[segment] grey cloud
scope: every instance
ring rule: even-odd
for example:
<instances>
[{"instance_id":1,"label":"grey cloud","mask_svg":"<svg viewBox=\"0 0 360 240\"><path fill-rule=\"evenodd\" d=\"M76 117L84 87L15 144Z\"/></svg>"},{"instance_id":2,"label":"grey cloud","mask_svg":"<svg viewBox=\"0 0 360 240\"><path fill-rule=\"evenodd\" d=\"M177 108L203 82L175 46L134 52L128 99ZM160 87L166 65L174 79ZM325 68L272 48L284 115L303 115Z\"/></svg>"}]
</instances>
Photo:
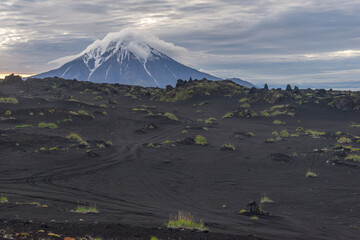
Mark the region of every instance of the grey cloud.
<instances>
[{"instance_id":1,"label":"grey cloud","mask_svg":"<svg viewBox=\"0 0 360 240\"><path fill-rule=\"evenodd\" d=\"M314 0L292 1L284 0L273 1L269 0L213 0L191 1L169 0L121 0L95 0L91 1L51 0L47 1L27 0L5 0L0 3L0 56L0 72L23 72L23 66L32 66L26 71L38 72L49 70L47 62L64 56L77 54L96 39L100 39L110 32L116 32L126 27L142 28L150 31L167 41L188 49L191 55L176 59L197 68L203 68L222 77L230 75L259 82L269 80L274 81L297 81L306 75L315 81L326 81L319 74L329 71L339 71L359 68L356 64L360 58L355 57L347 59L315 60L298 59L297 55L325 53L346 50L359 50L360 27L360 3L356 0L343 1L339 0L318 1ZM11 41L1 41L11 30L15 30ZM359 78L359 73L353 71L345 76L349 79ZM340 80L340 76L335 74L332 78Z\"/></svg>"}]
</instances>

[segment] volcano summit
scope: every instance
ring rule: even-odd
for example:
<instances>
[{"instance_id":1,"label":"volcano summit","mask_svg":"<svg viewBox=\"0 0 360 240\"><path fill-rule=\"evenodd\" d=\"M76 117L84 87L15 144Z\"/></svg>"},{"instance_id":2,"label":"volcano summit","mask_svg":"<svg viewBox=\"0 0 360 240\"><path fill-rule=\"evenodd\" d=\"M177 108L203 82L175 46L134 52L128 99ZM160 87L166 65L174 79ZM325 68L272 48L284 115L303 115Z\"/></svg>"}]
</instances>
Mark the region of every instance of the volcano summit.
<instances>
[{"instance_id":1,"label":"volcano summit","mask_svg":"<svg viewBox=\"0 0 360 240\"><path fill-rule=\"evenodd\" d=\"M174 60L155 48L164 48L171 51L178 51L183 49L172 44L165 42L153 36L141 34L128 30L120 32L108 34L104 39L96 41L78 55L65 58L72 59L60 67L60 68L33 76L35 78L39 78L52 77L56 76L67 79L74 79L99 83L103 82L157 87L164 87L167 85L175 85L178 79L190 79L188 78L199 79L206 78L210 80L221 80L221 79L186 66Z\"/></svg>"}]
</instances>

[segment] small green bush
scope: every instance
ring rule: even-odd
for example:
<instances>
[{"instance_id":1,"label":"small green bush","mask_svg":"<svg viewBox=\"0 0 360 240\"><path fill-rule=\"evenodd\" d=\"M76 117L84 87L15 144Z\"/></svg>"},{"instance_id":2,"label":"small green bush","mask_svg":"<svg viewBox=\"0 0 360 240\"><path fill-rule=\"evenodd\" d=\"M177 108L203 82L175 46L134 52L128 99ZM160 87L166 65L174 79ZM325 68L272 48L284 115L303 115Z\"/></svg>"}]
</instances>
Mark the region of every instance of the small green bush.
<instances>
[{"instance_id":1,"label":"small green bush","mask_svg":"<svg viewBox=\"0 0 360 240\"><path fill-rule=\"evenodd\" d=\"M10 97L8 98L0 98L0 103L11 104L18 104L19 102L16 98Z\"/></svg>"},{"instance_id":2,"label":"small green bush","mask_svg":"<svg viewBox=\"0 0 360 240\"><path fill-rule=\"evenodd\" d=\"M3 196L1 196L0 199L0 204L4 204L9 202L7 197Z\"/></svg>"},{"instance_id":3,"label":"small green bush","mask_svg":"<svg viewBox=\"0 0 360 240\"><path fill-rule=\"evenodd\" d=\"M209 118L204 120L205 123L208 124L214 124L215 121L217 121L217 119L213 117L211 117Z\"/></svg>"},{"instance_id":4,"label":"small green bush","mask_svg":"<svg viewBox=\"0 0 360 240\"><path fill-rule=\"evenodd\" d=\"M226 113L223 117L222 115L222 118L230 118L234 116L234 113L230 112Z\"/></svg>"},{"instance_id":5,"label":"small green bush","mask_svg":"<svg viewBox=\"0 0 360 240\"><path fill-rule=\"evenodd\" d=\"M70 133L70 134L66 136L66 138L71 140L80 141L80 142L84 140L77 134L75 133Z\"/></svg>"},{"instance_id":6,"label":"small green bush","mask_svg":"<svg viewBox=\"0 0 360 240\"><path fill-rule=\"evenodd\" d=\"M256 135L252 132L247 132L245 135L248 137L253 137Z\"/></svg>"},{"instance_id":7,"label":"small green bush","mask_svg":"<svg viewBox=\"0 0 360 240\"><path fill-rule=\"evenodd\" d=\"M337 141L339 144L350 143L352 142L350 138L342 137L337 140Z\"/></svg>"},{"instance_id":8,"label":"small green bush","mask_svg":"<svg viewBox=\"0 0 360 240\"><path fill-rule=\"evenodd\" d=\"M270 199L270 198L265 195L261 197L260 203L263 204L269 203L273 203L274 201Z\"/></svg>"},{"instance_id":9,"label":"small green bush","mask_svg":"<svg viewBox=\"0 0 360 240\"><path fill-rule=\"evenodd\" d=\"M288 137L289 135L290 134L286 131L288 130L282 130L279 135L281 137Z\"/></svg>"},{"instance_id":10,"label":"small green bush","mask_svg":"<svg viewBox=\"0 0 360 240\"><path fill-rule=\"evenodd\" d=\"M280 120L277 119L273 121L273 124L279 125L280 124L284 124L286 123Z\"/></svg>"},{"instance_id":11,"label":"small green bush","mask_svg":"<svg viewBox=\"0 0 360 240\"><path fill-rule=\"evenodd\" d=\"M195 139L195 143L201 145L206 145L207 143L206 138L200 135L197 135Z\"/></svg>"},{"instance_id":12,"label":"small green bush","mask_svg":"<svg viewBox=\"0 0 360 240\"><path fill-rule=\"evenodd\" d=\"M313 172L310 170L307 171L305 176L308 177L318 177L318 175L314 172Z\"/></svg>"},{"instance_id":13,"label":"small green bush","mask_svg":"<svg viewBox=\"0 0 360 240\"><path fill-rule=\"evenodd\" d=\"M90 204L87 206L84 204L78 204L77 208L73 211L73 212L85 214L88 213L99 213L98 209L96 208L96 204Z\"/></svg>"},{"instance_id":14,"label":"small green bush","mask_svg":"<svg viewBox=\"0 0 360 240\"><path fill-rule=\"evenodd\" d=\"M33 125L27 124L22 124L24 125L18 125L14 127L16 128L33 128Z\"/></svg>"},{"instance_id":15,"label":"small green bush","mask_svg":"<svg viewBox=\"0 0 360 240\"><path fill-rule=\"evenodd\" d=\"M179 211L177 215L178 216L171 216L169 221L167 225L168 228L175 228L192 229L203 230L207 230L202 221L197 221L193 215L188 212L180 211Z\"/></svg>"},{"instance_id":16,"label":"small green bush","mask_svg":"<svg viewBox=\"0 0 360 240\"><path fill-rule=\"evenodd\" d=\"M249 103L242 103L244 104L240 105L240 107L246 108L250 108L251 107Z\"/></svg>"},{"instance_id":17,"label":"small green bush","mask_svg":"<svg viewBox=\"0 0 360 240\"><path fill-rule=\"evenodd\" d=\"M172 113L167 112L163 115L169 118L171 120L178 121L179 119Z\"/></svg>"},{"instance_id":18,"label":"small green bush","mask_svg":"<svg viewBox=\"0 0 360 240\"><path fill-rule=\"evenodd\" d=\"M221 150L231 151L235 151L236 149L236 147L234 145L230 144L224 144L221 146Z\"/></svg>"},{"instance_id":19,"label":"small green bush","mask_svg":"<svg viewBox=\"0 0 360 240\"><path fill-rule=\"evenodd\" d=\"M350 155L345 158L346 160L350 160L358 162L360 162L360 155Z\"/></svg>"},{"instance_id":20,"label":"small green bush","mask_svg":"<svg viewBox=\"0 0 360 240\"><path fill-rule=\"evenodd\" d=\"M311 136L316 138L317 137L323 136L326 135L326 132L322 132L313 130L307 129L305 133L307 134L305 135L311 135Z\"/></svg>"},{"instance_id":21,"label":"small green bush","mask_svg":"<svg viewBox=\"0 0 360 240\"><path fill-rule=\"evenodd\" d=\"M38 125L39 128L44 128L57 129L58 127L59 126L53 123L50 123L40 122Z\"/></svg>"}]
</instances>

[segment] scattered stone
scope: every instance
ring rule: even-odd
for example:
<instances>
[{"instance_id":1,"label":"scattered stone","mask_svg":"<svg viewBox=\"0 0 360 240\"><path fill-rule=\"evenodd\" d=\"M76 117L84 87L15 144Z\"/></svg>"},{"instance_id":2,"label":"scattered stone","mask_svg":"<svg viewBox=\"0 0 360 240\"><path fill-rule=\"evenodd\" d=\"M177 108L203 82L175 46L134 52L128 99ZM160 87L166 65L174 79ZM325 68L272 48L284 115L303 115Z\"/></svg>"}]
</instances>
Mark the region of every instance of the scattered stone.
<instances>
[{"instance_id":1,"label":"scattered stone","mask_svg":"<svg viewBox=\"0 0 360 240\"><path fill-rule=\"evenodd\" d=\"M270 154L270 157L275 161L285 162L289 162L291 159L292 158L288 155L281 153L274 153Z\"/></svg>"},{"instance_id":2,"label":"scattered stone","mask_svg":"<svg viewBox=\"0 0 360 240\"><path fill-rule=\"evenodd\" d=\"M182 144L187 145L191 145L195 144L195 142L194 138L190 137L188 137L183 140L179 142Z\"/></svg>"}]
</instances>

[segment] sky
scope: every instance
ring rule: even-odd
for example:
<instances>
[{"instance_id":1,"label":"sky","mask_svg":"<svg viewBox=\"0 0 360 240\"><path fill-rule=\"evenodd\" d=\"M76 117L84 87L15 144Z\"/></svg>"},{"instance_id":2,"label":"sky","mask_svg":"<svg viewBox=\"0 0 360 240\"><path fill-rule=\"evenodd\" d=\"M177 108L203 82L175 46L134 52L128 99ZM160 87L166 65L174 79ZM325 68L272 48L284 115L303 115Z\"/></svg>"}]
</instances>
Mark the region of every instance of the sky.
<instances>
[{"instance_id":1,"label":"sky","mask_svg":"<svg viewBox=\"0 0 360 240\"><path fill-rule=\"evenodd\" d=\"M287 84L318 88L325 87L352 89L360 88L360 0L222 0L187 0L94 0L90 1L76 0L1 0L0 5L0 76L14 72L25 76L47 71L58 67L55 60L66 56L77 55L97 39L101 39L111 32L117 32L127 29L150 33L165 41L187 51L173 51L169 56L184 64L220 77L237 77L251 82L259 86L267 82L271 86L283 86Z\"/></svg>"}]
</instances>

